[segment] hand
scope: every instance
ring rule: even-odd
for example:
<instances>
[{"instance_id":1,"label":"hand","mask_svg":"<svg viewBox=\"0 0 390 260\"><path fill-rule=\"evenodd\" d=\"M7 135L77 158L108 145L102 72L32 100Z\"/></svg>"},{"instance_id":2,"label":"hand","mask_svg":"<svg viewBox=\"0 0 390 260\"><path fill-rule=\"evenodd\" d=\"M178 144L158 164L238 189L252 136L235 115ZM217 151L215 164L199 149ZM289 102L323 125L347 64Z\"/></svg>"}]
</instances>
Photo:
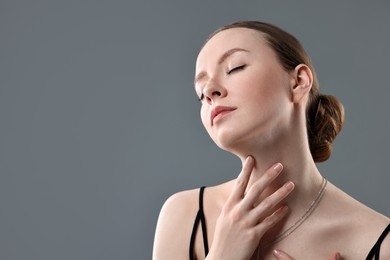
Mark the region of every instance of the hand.
<instances>
[{"instance_id":1,"label":"hand","mask_svg":"<svg viewBox=\"0 0 390 260\"><path fill-rule=\"evenodd\" d=\"M269 169L247 190L247 187L251 173L254 167L254 158L248 157L244 163L243 168L237 179L216 223L215 233L212 246L206 259L220 259L229 260L227 259L241 260L250 259L259 244L260 240L264 234L266 232L285 216L288 210L288 206L283 206L277 209L274 208L294 189L294 184L288 181L285 185L263 200L259 201L260 195L271 182L279 175L283 168L280 163L276 164Z\"/></svg>"},{"instance_id":2,"label":"hand","mask_svg":"<svg viewBox=\"0 0 390 260\"><path fill-rule=\"evenodd\" d=\"M286 253L280 250L274 250L273 253L276 259L279 260L295 260L291 257ZM337 252L332 254L331 255L329 259L330 260L340 260L341 258L341 256L339 252Z\"/></svg>"}]
</instances>

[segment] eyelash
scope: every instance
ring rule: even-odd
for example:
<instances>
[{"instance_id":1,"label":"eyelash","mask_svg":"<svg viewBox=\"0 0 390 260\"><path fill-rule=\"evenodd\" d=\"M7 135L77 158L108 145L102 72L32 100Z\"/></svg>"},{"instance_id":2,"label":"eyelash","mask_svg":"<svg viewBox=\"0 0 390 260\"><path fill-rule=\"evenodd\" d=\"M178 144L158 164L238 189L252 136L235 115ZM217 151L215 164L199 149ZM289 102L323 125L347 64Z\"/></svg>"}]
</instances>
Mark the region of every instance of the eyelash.
<instances>
[{"instance_id":1,"label":"eyelash","mask_svg":"<svg viewBox=\"0 0 390 260\"><path fill-rule=\"evenodd\" d=\"M234 68L226 72L227 75L229 75L234 72L236 72L242 70L246 67L246 65L242 65L240 66L234 67ZM204 99L204 95L202 92L199 98L198 96L198 101L200 101L200 102Z\"/></svg>"},{"instance_id":2,"label":"eyelash","mask_svg":"<svg viewBox=\"0 0 390 260\"><path fill-rule=\"evenodd\" d=\"M246 65L243 65L235 67L234 68L226 72L227 75L229 75L234 72L242 70L246 67Z\"/></svg>"}]
</instances>

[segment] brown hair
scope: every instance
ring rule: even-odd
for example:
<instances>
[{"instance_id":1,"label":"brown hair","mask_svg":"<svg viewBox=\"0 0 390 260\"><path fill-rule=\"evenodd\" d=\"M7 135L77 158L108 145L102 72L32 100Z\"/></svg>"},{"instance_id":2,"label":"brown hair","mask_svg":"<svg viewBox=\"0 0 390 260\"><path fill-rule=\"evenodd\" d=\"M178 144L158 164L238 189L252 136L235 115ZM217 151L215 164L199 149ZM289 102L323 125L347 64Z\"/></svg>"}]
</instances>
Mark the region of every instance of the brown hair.
<instances>
[{"instance_id":1,"label":"brown hair","mask_svg":"<svg viewBox=\"0 0 390 260\"><path fill-rule=\"evenodd\" d=\"M222 27L218 29L209 36L206 42L219 32L232 28L246 28L255 30L263 33L268 44L275 52L281 64L286 71L294 70L297 65L304 64L310 68L313 74L313 83L309 95L309 100L307 106L307 130L311 154L315 162L321 162L325 161L330 157L332 150L332 143L336 136L342 128L344 123L344 108L338 99L333 96L320 94L318 80L313 65L309 56L300 43L295 37L283 30L271 24L257 21L240 21Z\"/></svg>"}]
</instances>

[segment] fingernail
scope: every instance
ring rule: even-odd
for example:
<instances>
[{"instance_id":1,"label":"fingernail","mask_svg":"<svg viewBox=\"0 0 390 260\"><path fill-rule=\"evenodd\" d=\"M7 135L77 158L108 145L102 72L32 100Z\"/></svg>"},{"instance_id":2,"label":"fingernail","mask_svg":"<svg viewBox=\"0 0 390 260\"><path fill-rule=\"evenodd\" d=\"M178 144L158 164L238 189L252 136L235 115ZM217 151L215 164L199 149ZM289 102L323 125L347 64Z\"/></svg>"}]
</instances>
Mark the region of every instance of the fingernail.
<instances>
[{"instance_id":1,"label":"fingernail","mask_svg":"<svg viewBox=\"0 0 390 260\"><path fill-rule=\"evenodd\" d=\"M340 254L341 253L336 253L335 258L336 260L340 260L341 259L340 256L341 258Z\"/></svg>"},{"instance_id":2,"label":"fingernail","mask_svg":"<svg viewBox=\"0 0 390 260\"><path fill-rule=\"evenodd\" d=\"M295 187L294 183L290 181L291 182L289 182L285 184L284 185L285 188L290 191Z\"/></svg>"},{"instance_id":3,"label":"fingernail","mask_svg":"<svg viewBox=\"0 0 390 260\"><path fill-rule=\"evenodd\" d=\"M273 252L274 256L278 257L282 256L281 253L278 249L277 249L273 250Z\"/></svg>"},{"instance_id":4,"label":"fingernail","mask_svg":"<svg viewBox=\"0 0 390 260\"><path fill-rule=\"evenodd\" d=\"M274 167L273 169L278 173L280 173L282 171L283 167L281 163L277 163Z\"/></svg>"}]
</instances>

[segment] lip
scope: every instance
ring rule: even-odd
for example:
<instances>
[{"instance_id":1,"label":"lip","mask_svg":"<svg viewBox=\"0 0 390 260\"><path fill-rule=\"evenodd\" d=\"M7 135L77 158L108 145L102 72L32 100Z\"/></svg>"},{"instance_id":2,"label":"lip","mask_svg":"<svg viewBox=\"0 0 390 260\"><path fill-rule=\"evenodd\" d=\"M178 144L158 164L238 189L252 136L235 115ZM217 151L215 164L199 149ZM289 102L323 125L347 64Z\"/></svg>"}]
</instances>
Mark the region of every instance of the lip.
<instances>
[{"instance_id":1,"label":"lip","mask_svg":"<svg viewBox=\"0 0 390 260\"><path fill-rule=\"evenodd\" d=\"M234 107L221 106L217 106L213 109L212 109L210 117L211 123L212 126L217 121L222 118L227 114L237 109ZM219 117L216 119L217 115Z\"/></svg>"}]
</instances>

